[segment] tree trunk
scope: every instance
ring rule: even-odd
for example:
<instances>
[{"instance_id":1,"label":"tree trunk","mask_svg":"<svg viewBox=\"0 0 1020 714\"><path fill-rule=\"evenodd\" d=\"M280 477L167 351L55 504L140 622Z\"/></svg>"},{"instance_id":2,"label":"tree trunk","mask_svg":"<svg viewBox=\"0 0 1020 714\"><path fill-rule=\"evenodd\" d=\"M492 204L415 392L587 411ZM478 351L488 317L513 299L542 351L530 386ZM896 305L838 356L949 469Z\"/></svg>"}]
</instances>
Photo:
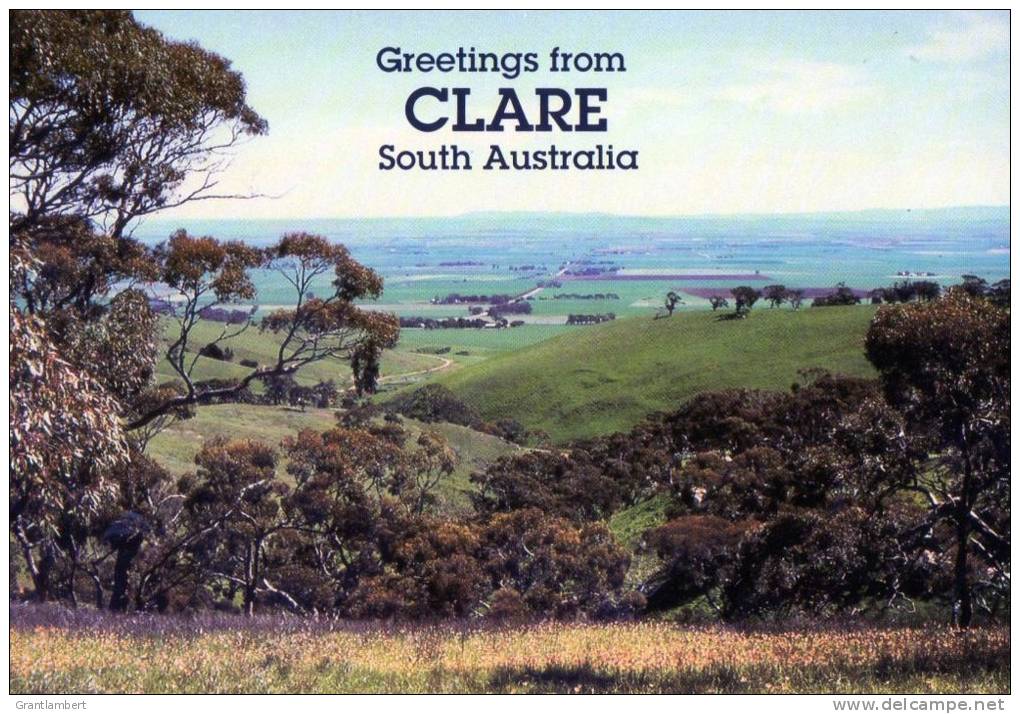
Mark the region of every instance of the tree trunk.
<instances>
[{"instance_id":1,"label":"tree trunk","mask_svg":"<svg viewBox=\"0 0 1020 714\"><path fill-rule=\"evenodd\" d=\"M955 509L957 551L954 567L954 616L955 624L961 628L968 628L971 624L973 616L972 596L968 574L968 549L971 530L970 515L970 494L972 481L970 461L966 449L964 455L964 473L962 486Z\"/></svg>"},{"instance_id":2,"label":"tree trunk","mask_svg":"<svg viewBox=\"0 0 1020 714\"><path fill-rule=\"evenodd\" d=\"M141 536L126 540L118 549L114 569L114 577L109 606L110 611L121 612L126 611L129 602L128 593L128 578L130 567L140 548L142 540Z\"/></svg>"},{"instance_id":3,"label":"tree trunk","mask_svg":"<svg viewBox=\"0 0 1020 714\"><path fill-rule=\"evenodd\" d=\"M249 617L253 616L255 604L257 583L259 576L259 558L262 540L260 539L249 545L247 556L244 598L244 612L245 616Z\"/></svg>"},{"instance_id":4,"label":"tree trunk","mask_svg":"<svg viewBox=\"0 0 1020 714\"><path fill-rule=\"evenodd\" d=\"M255 595L255 582L250 582L245 585L244 602L244 613L246 617L250 617L254 615Z\"/></svg>"},{"instance_id":5,"label":"tree trunk","mask_svg":"<svg viewBox=\"0 0 1020 714\"><path fill-rule=\"evenodd\" d=\"M94 571L89 573L90 577L93 582L94 601L96 609L102 610L105 607L104 600L105 599L103 586L101 581Z\"/></svg>"},{"instance_id":6,"label":"tree trunk","mask_svg":"<svg viewBox=\"0 0 1020 714\"><path fill-rule=\"evenodd\" d=\"M34 593L37 594L39 587L39 568L33 552L33 548L26 535L23 527L20 524L15 527L15 537L21 548L23 558L25 562L26 568L33 582Z\"/></svg>"},{"instance_id":7,"label":"tree trunk","mask_svg":"<svg viewBox=\"0 0 1020 714\"><path fill-rule=\"evenodd\" d=\"M51 546L47 544L43 548L43 553L41 558L37 561L35 571L33 572L34 594L34 598L40 602L47 602L50 598L51 586L51 574L55 561L55 557Z\"/></svg>"},{"instance_id":8,"label":"tree trunk","mask_svg":"<svg viewBox=\"0 0 1020 714\"><path fill-rule=\"evenodd\" d=\"M972 621L973 612L970 585L967 570L967 553L970 527L965 514L958 515L957 528L957 549L954 572L955 588L954 617L957 625L961 628L968 628Z\"/></svg>"}]
</instances>

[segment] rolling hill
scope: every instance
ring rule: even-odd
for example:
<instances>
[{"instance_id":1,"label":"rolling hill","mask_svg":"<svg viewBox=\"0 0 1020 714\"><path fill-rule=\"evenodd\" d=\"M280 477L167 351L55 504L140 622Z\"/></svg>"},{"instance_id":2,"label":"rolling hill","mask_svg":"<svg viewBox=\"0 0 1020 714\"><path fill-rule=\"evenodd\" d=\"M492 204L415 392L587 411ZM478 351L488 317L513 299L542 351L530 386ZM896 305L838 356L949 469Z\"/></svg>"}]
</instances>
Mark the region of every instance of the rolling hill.
<instances>
[{"instance_id":1,"label":"rolling hill","mask_svg":"<svg viewBox=\"0 0 1020 714\"><path fill-rule=\"evenodd\" d=\"M669 319L627 318L597 326L579 327L547 341L434 377L490 419L515 418L529 428L545 430L556 443L628 429L649 413L672 409L699 392L734 387L785 389L799 379L798 370L816 368L862 376L874 374L863 353L863 340L875 308L868 306L848 307L805 308L801 310L756 308L746 320L727 320L710 311L679 312Z\"/></svg>"},{"instance_id":2,"label":"rolling hill","mask_svg":"<svg viewBox=\"0 0 1020 714\"><path fill-rule=\"evenodd\" d=\"M263 332L254 326L239 335L223 340L219 346L233 350L233 361L222 361L199 356L192 376L195 380L241 378L252 370L240 364L240 360L247 359L263 364L270 364L275 360L280 339L271 333ZM383 382L405 375L419 374L437 367L445 361L433 355L416 353L408 350L389 350L384 352L381 364ZM322 380L332 379L342 386L348 385L351 373L348 362L338 358L329 358L306 365L295 374L297 383L310 386ZM194 328L189 352L191 356L203 346L216 339L221 334L223 324L201 319ZM178 377L167 360L161 358L156 367L157 382L173 380ZM168 343L177 337L178 329L172 321L164 319L164 342ZM254 383L253 391L262 391L261 383Z\"/></svg>"},{"instance_id":3,"label":"rolling hill","mask_svg":"<svg viewBox=\"0 0 1020 714\"><path fill-rule=\"evenodd\" d=\"M218 436L234 439L257 439L277 448L285 437L293 437L302 429L326 431L336 424L335 410L309 408L303 411L291 407L245 404L216 404L199 407L194 418L176 422L153 439L146 453L174 474L179 475L195 469L194 458L206 440ZM521 448L494 436L459 425L446 423L425 424L405 417L402 422L409 434L410 443L422 429L434 430L444 437L457 456L456 469L438 484L436 492L442 510L449 513L465 512L470 509L469 494L475 489L469 480L471 473L501 456L516 452ZM277 470L284 477L285 459Z\"/></svg>"}]
</instances>

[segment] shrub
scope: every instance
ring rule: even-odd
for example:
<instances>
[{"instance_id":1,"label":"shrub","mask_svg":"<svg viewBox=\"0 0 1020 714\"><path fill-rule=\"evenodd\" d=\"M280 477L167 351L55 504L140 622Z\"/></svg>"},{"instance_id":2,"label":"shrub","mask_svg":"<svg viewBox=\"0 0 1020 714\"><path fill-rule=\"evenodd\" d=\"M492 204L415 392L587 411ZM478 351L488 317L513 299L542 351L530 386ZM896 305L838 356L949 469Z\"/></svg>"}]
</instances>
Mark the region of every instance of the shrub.
<instances>
[{"instance_id":1,"label":"shrub","mask_svg":"<svg viewBox=\"0 0 1020 714\"><path fill-rule=\"evenodd\" d=\"M646 532L644 537L647 545L664 563L663 568L652 578L648 598L648 606L655 611L685 604L717 587L726 581L742 537L754 525L751 521L734 523L720 517L709 515L691 515L672 520L664 525Z\"/></svg>"},{"instance_id":2,"label":"shrub","mask_svg":"<svg viewBox=\"0 0 1020 714\"><path fill-rule=\"evenodd\" d=\"M600 314L569 314L566 324L571 325L582 325L597 324L614 320L616 316L612 313Z\"/></svg>"},{"instance_id":3,"label":"shrub","mask_svg":"<svg viewBox=\"0 0 1020 714\"><path fill-rule=\"evenodd\" d=\"M812 307L823 306L828 306L851 305L860 304L861 300L854 291L841 282L835 288L834 292L828 295L816 297L812 303Z\"/></svg>"},{"instance_id":4,"label":"shrub","mask_svg":"<svg viewBox=\"0 0 1020 714\"><path fill-rule=\"evenodd\" d=\"M617 482L608 476L589 456L584 450L578 449L566 455L558 452L532 451L505 456L490 464L482 471L472 475L470 480L479 487L472 499L475 509L481 514L485 515L531 508L577 522L608 518L623 502L622 493Z\"/></svg>"},{"instance_id":5,"label":"shrub","mask_svg":"<svg viewBox=\"0 0 1020 714\"><path fill-rule=\"evenodd\" d=\"M523 444L527 440L529 433L527 429L516 419L501 419L494 423L487 423L477 426L479 430L493 435L508 441L519 444Z\"/></svg>"},{"instance_id":6,"label":"shrub","mask_svg":"<svg viewBox=\"0 0 1020 714\"><path fill-rule=\"evenodd\" d=\"M489 313L494 319L505 315L520 314L531 314L532 310L532 305L525 301L508 303L495 307L489 309Z\"/></svg>"},{"instance_id":7,"label":"shrub","mask_svg":"<svg viewBox=\"0 0 1020 714\"><path fill-rule=\"evenodd\" d=\"M594 614L606 601L620 595L629 561L627 554L616 542L606 526L600 523L577 526L564 519L544 514L537 508L496 515L483 529L481 535L482 556L493 583L512 592L501 594L497 601L500 611L516 614L522 601L532 613L570 618L580 614Z\"/></svg>"},{"instance_id":8,"label":"shrub","mask_svg":"<svg viewBox=\"0 0 1020 714\"><path fill-rule=\"evenodd\" d=\"M199 354L205 357L222 361L233 361L234 354L231 348L223 348L216 343L210 343L199 349Z\"/></svg>"},{"instance_id":9,"label":"shrub","mask_svg":"<svg viewBox=\"0 0 1020 714\"><path fill-rule=\"evenodd\" d=\"M434 384L429 384L417 389L405 396L395 399L390 405L393 410L410 418L429 423L440 422L447 422L467 426L473 426L481 423L480 414L472 407L464 402L445 386Z\"/></svg>"},{"instance_id":10,"label":"shrub","mask_svg":"<svg viewBox=\"0 0 1020 714\"><path fill-rule=\"evenodd\" d=\"M524 619L527 615L529 610L527 604L518 592L512 588L502 587L493 594L488 604L489 608L486 612L486 617L494 620L503 622Z\"/></svg>"}]
</instances>

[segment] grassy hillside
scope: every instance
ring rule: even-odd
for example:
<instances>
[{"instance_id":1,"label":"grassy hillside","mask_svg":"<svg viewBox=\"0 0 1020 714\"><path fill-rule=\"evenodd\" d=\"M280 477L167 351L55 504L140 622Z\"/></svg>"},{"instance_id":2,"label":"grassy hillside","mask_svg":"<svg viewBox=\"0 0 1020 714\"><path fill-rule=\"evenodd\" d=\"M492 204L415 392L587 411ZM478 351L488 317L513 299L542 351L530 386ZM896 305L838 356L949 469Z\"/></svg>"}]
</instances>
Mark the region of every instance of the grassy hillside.
<instances>
[{"instance_id":1,"label":"grassy hillside","mask_svg":"<svg viewBox=\"0 0 1020 714\"><path fill-rule=\"evenodd\" d=\"M239 404L217 404L198 407L195 417L175 423L154 438L149 445L146 453L174 474L181 474L194 469L194 458L206 440L219 436L235 439L255 439L276 446L287 436L293 436L302 429L327 430L336 423L333 409L308 409L303 412L294 408L263 405Z\"/></svg>"},{"instance_id":2,"label":"grassy hillside","mask_svg":"<svg viewBox=\"0 0 1020 714\"><path fill-rule=\"evenodd\" d=\"M335 425L334 409L309 409L303 412L289 407L242 404L220 404L199 407L194 418L176 423L153 439L146 453L175 474L181 474L194 469L194 459L205 440L219 435L234 439L256 439L275 446L288 436L292 436L302 429L326 430ZM437 431L445 437L459 458L454 472L439 484L436 493L446 511L466 510L469 506L468 495L472 488L469 479L470 474L485 464L520 448L499 438L458 425L443 423L426 425L411 419L403 419L404 424L413 439L423 427Z\"/></svg>"},{"instance_id":3,"label":"grassy hillside","mask_svg":"<svg viewBox=\"0 0 1020 714\"><path fill-rule=\"evenodd\" d=\"M786 389L797 379L799 369L819 367L842 373L868 376L873 373L863 354L863 339L874 310L871 306L810 308L800 310L756 308L746 320L720 320L720 315L708 311L679 313L668 319L628 318L597 326L579 327L539 344L434 377L491 419L513 417L530 428L544 429L556 442L625 430L653 411L672 409L699 392L730 387Z\"/></svg>"},{"instance_id":4,"label":"grassy hillside","mask_svg":"<svg viewBox=\"0 0 1020 714\"><path fill-rule=\"evenodd\" d=\"M239 335L221 342L219 346L233 350L235 358L230 363L199 356L193 376L197 380L220 378L241 377L249 373L250 369L239 364L241 359L250 359L262 364L270 364L275 360L279 346L279 338L271 333L261 331L256 327L252 327ZM444 361L435 356L407 351L387 350L383 355L381 363L381 374L384 381L400 375L419 372L439 367ZM348 363L339 359L327 359L306 365L297 372L296 379L299 383L310 386L321 380L334 379L340 386L349 383L351 372ZM220 336L223 324L203 320L198 323L192 335L192 356L198 349ZM162 381L175 379L176 375L168 362L164 359L157 364L157 380ZM176 338L178 334L176 324L165 320L164 340L168 342ZM257 392L262 387L257 383L254 387Z\"/></svg>"}]
</instances>

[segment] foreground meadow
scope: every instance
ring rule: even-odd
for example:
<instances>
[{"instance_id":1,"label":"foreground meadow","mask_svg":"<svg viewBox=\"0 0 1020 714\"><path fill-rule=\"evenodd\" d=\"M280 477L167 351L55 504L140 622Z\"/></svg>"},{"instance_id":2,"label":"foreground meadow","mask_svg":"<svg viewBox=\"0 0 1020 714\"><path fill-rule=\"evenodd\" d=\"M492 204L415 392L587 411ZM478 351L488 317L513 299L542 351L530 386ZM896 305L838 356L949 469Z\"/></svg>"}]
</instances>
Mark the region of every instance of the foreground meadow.
<instances>
[{"instance_id":1,"label":"foreground meadow","mask_svg":"<svg viewBox=\"0 0 1020 714\"><path fill-rule=\"evenodd\" d=\"M193 619L152 616L113 617L93 612L17 606L11 607L10 692L15 693L328 692L637 692L688 693L725 692L789 693L1000 692L1009 691L1009 628L981 627L964 633L941 627L883 628L854 625L828 628L745 630L716 626L691 628L664 623L576 624L539 624L508 628L455 625L412 627L306 622L263 616L247 620L214 614Z\"/></svg>"}]
</instances>

